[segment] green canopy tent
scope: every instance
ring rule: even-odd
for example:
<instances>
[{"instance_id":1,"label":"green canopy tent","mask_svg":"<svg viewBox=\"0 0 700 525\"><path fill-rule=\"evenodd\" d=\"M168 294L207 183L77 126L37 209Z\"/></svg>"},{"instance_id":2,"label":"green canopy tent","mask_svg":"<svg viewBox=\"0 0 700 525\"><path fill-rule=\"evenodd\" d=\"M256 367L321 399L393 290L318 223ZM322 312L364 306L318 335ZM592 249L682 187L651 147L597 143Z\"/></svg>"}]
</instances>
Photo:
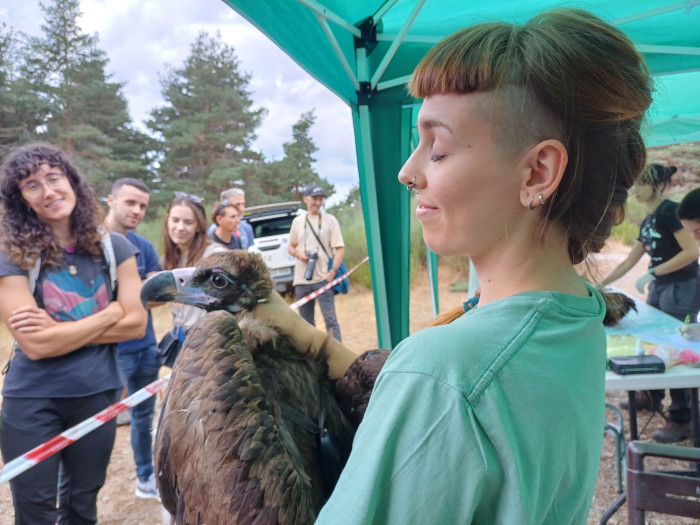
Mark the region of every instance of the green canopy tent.
<instances>
[{"instance_id":1,"label":"green canopy tent","mask_svg":"<svg viewBox=\"0 0 700 525\"><path fill-rule=\"evenodd\" d=\"M381 348L391 348L408 335L409 278L408 273L410 196L397 181L397 174L411 150L415 115L419 106L407 93L404 86L416 64L435 43L445 36L467 25L496 20L522 23L541 11L563 5L559 2L539 0L504 0L497 2L481 0L223 0L257 27L302 67L346 102L352 110L359 173L370 259L379 343ZM593 12L622 29L642 52L657 81L657 89L646 132L648 146L700 140L700 2L693 0L676 2L652 0L585 0L565 4Z\"/></svg>"}]
</instances>

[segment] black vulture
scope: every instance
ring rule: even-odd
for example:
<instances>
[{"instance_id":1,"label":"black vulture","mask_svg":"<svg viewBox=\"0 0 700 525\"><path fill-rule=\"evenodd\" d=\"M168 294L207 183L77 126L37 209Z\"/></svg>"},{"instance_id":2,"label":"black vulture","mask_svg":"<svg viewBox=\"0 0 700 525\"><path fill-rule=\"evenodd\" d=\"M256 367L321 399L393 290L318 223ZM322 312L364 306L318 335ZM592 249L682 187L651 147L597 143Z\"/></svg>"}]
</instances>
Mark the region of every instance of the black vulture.
<instances>
[{"instance_id":1,"label":"black vulture","mask_svg":"<svg viewBox=\"0 0 700 525\"><path fill-rule=\"evenodd\" d=\"M353 431L343 415L333 395L333 384L328 378L324 354L308 359L265 323L254 319L248 312L272 293L272 280L262 258L256 254L236 250L209 256L196 268L160 272L144 283L141 295L143 301L172 301L200 306L209 312L189 330L173 369L169 387L161 411L154 448L154 460L157 482L163 505L178 524L302 524L313 523L349 452Z\"/></svg>"}]
</instances>

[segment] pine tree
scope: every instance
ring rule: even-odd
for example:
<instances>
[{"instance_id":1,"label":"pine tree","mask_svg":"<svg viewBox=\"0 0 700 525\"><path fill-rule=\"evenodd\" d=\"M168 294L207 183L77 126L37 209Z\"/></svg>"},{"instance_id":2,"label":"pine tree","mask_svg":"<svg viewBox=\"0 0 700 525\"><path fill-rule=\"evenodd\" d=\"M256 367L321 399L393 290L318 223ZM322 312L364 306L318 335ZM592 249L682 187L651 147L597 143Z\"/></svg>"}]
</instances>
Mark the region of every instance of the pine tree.
<instances>
[{"instance_id":1,"label":"pine tree","mask_svg":"<svg viewBox=\"0 0 700 525\"><path fill-rule=\"evenodd\" d=\"M252 149L251 144L264 113L263 109L253 109L248 87L250 76L241 72L233 48L223 43L219 34L213 37L202 31L191 47L191 52L182 67L169 70L161 80L162 93L168 105L153 111L148 126L161 136L162 161L160 172L165 191L180 189L206 196L207 203L216 200L220 190L235 184L244 184L263 157Z\"/></svg>"},{"instance_id":2,"label":"pine tree","mask_svg":"<svg viewBox=\"0 0 700 525\"><path fill-rule=\"evenodd\" d=\"M283 144L285 157L280 163L280 174L286 189L292 193L294 199L299 199L306 187L316 185L321 186L329 197L334 193L334 186L320 176L313 168L315 161L313 155L318 149L310 136L309 132L315 121L314 109L302 114L299 120L292 126L292 141Z\"/></svg>"},{"instance_id":3,"label":"pine tree","mask_svg":"<svg viewBox=\"0 0 700 525\"><path fill-rule=\"evenodd\" d=\"M44 121L49 110L47 102L41 99L29 81L18 74L24 57L22 50L26 37L3 24L0 27L0 157L5 155L12 146L31 141Z\"/></svg>"},{"instance_id":4,"label":"pine tree","mask_svg":"<svg viewBox=\"0 0 700 525\"><path fill-rule=\"evenodd\" d=\"M51 111L39 138L61 147L97 188L98 194L106 195L114 179L124 176L130 176L150 180L148 152L151 143L148 137L134 128L130 121L126 100L121 92L122 84L113 81L105 71L109 61L105 53L97 48L98 36L83 33L77 22L80 15L79 0L56 0L49 6L40 5L46 16L41 37L29 38L29 52L24 69L24 76L32 82L50 104Z\"/></svg>"}]
</instances>

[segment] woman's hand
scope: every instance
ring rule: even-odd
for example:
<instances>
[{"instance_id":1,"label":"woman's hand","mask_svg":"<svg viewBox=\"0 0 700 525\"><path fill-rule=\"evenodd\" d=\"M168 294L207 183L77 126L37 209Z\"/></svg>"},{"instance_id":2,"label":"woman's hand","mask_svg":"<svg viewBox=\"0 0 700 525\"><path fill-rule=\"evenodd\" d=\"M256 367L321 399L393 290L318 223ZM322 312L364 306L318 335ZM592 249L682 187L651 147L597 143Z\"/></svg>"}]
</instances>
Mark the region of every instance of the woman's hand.
<instances>
[{"instance_id":1,"label":"woman's hand","mask_svg":"<svg viewBox=\"0 0 700 525\"><path fill-rule=\"evenodd\" d=\"M268 323L277 329L280 335L288 339L302 356L318 356L323 348L326 353L326 361L329 367L328 374L330 378L336 379L343 376L350 365L356 358L357 354L329 335L319 330L308 323L295 312L290 307L274 289L266 302L258 304L252 312L254 318Z\"/></svg>"},{"instance_id":2,"label":"woman's hand","mask_svg":"<svg viewBox=\"0 0 700 525\"><path fill-rule=\"evenodd\" d=\"M696 323L688 323L680 326L676 329L679 334L683 337L688 340L692 340L700 338L700 324Z\"/></svg>"},{"instance_id":3,"label":"woman's hand","mask_svg":"<svg viewBox=\"0 0 700 525\"><path fill-rule=\"evenodd\" d=\"M13 330L20 332L26 333L39 331L57 324L57 322L43 309L36 306L23 306L12 311L12 315L8 318L9 327Z\"/></svg>"},{"instance_id":4,"label":"woman's hand","mask_svg":"<svg viewBox=\"0 0 700 525\"><path fill-rule=\"evenodd\" d=\"M642 276L636 281L635 286L638 292L642 294L645 293L645 289L646 285L656 279L654 275L647 273Z\"/></svg>"},{"instance_id":5,"label":"woman's hand","mask_svg":"<svg viewBox=\"0 0 700 525\"><path fill-rule=\"evenodd\" d=\"M316 338L324 339L326 334L318 330L309 324L294 311L290 307L284 300L280 294L273 290L266 302L258 304L252 313L254 318L265 321L276 329L280 335L287 339L291 340L295 347L301 350L309 349ZM312 350L315 355L321 346Z\"/></svg>"}]
</instances>

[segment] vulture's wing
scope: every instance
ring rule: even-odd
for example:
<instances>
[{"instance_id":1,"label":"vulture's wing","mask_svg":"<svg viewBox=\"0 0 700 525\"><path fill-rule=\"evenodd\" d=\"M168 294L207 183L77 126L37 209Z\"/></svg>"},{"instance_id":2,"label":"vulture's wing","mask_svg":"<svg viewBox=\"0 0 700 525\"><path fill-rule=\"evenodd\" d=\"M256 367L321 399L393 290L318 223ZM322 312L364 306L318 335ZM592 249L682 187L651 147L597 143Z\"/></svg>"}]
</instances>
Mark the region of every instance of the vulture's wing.
<instances>
[{"instance_id":1,"label":"vulture's wing","mask_svg":"<svg viewBox=\"0 0 700 525\"><path fill-rule=\"evenodd\" d=\"M156 439L156 457L159 487L164 504L179 523L196 524L254 523L258 524L277 523L301 524L312 523L316 516L310 482L304 471L287 430L279 424L280 416L270 404L261 386L262 382L234 317L229 313L218 311L206 315L189 331L174 367L168 393Z\"/></svg>"}]
</instances>

